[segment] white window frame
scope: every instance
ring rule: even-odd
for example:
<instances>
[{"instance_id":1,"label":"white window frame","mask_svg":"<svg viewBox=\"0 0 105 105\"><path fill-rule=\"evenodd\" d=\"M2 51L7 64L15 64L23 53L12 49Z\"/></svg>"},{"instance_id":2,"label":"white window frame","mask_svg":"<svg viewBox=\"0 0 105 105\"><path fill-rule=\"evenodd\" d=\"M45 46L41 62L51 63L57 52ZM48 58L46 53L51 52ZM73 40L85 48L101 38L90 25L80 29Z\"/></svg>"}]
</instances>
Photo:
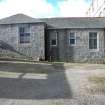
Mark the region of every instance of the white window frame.
<instances>
[{"instance_id":1,"label":"white window frame","mask_svg":"<svg viewBox=\"0 0 105 105\"><path fill-rule=\"evenodd\" d=\"M18 27L18 36L19 40L18 41L19 45L30 45L31 43L31 32L30 25L28 25L20 24ZM29 27L30 40L30 42L28 43L20 43L20 32L19 32L21 27L25 28L28 27Z\"/></svg>"},{"instance_id":2,"label":"white window frame","mask_svg":"<svg viewBox=\"0 0 105 105\"><path fill-rule=\"evenodd\" d=\"M57 42L58 36L58 34L56 30L55 32L54 32L56 36L55 39L54 38L50 39L50 46L55 47L59 44L57 43L58 41ZM56 41L56 45L52 45L52 40L57 40Z\"/></svg>"},{"instance_id":3,"label":"white window frame","mask_svg":"<svg viewBox=\"0 0 105 105\"><path fill-rule=\"evenodd\" d=\"M95 31L91 31L90 30L89 35L90 33L97 33L97 49L90 49L89 46L89 36L88 34L88 47L90 52L95 52L99 51L99 33Z\"/></svg>"},{"instance_id":4,"label":"white window frame","mask_svg":"<svg viewBox=\"0 0 105 105\"><path fill-rule=\"evenodd\" d=\"M76 32L72 32L72 30L69 34L69 45L71 46L75 46L76 44ZM70 43L70 33L74 33L75 43L73 44Z\"/></svg>"}]
</instances>

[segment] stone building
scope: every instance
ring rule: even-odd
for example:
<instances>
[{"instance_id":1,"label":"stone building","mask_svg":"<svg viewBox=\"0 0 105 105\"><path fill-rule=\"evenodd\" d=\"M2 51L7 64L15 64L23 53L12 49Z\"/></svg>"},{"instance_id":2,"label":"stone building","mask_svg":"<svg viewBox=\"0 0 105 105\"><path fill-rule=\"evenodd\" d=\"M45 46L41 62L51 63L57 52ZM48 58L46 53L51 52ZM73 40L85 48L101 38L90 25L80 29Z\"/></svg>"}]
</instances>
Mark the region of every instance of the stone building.
<instances>
[{"instance_id":1,"label":"stone building","mask_svg":"<svg viewBox=\"0 0 105 105\"><path fill-rule=\"evenodd\" d=\"M98 61L103 60L105 57L105 18L84 18L86 17L78 18L79 17L71 18L46 18L36 19L22 14L18 14L0 20L0 54L1 52L5 52L9 54L13 57L22 57L22 56L36 60L45 60L60 61L83 62L87 62L91 60Z\"/></svg>"},{"instance_id":2,"label":"stone building","mask_svg":"<svg viewBox=\"0 0 105 105\"><path fill-rule=\"evenodd\" d=\"M87 12L86 11L86 16L89 17L105 17L105 0L91 0L92 2Z\"/></svg>"}]
</instances>

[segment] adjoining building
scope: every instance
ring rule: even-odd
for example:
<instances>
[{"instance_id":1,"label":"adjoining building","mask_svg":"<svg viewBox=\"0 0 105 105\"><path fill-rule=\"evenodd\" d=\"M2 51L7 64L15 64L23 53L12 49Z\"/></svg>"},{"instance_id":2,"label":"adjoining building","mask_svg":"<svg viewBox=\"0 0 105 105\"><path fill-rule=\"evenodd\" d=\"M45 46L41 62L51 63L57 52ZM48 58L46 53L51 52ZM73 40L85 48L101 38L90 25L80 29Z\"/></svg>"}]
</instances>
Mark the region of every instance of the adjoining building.
<instances>
[{"instance_id":1,"label":"adjoining building","mask_svg":"<svg viewBox=\"0 0 105 105\"><path fill-rule=\"evenodd\" d=\"M101 18L92 17L86 18L87 17L78 18L80 17L70 18L50 18L36 19L22 14L18 14L0 20L0 52L3 50L10 51L13 56L17 57L20 55L18 54L23 55L31 58L35 60L43 60L62 61L81 62L86 62L92 60L98 61L105 59L105 18L101 17ZM13 52L17 53L17 56L15 53L15 56Z\"/></svg>"},{"instance_id":2,"label":"adjoining building","mask_svg":"<svg viewBox=\"0 0 105 105\"><path fill-rule=\"evenodd\" d=\"M89 17L105 17L105 0L92 0L92 2L87 12L86 11L86 16Z\"/></svg>"}]
</instances>

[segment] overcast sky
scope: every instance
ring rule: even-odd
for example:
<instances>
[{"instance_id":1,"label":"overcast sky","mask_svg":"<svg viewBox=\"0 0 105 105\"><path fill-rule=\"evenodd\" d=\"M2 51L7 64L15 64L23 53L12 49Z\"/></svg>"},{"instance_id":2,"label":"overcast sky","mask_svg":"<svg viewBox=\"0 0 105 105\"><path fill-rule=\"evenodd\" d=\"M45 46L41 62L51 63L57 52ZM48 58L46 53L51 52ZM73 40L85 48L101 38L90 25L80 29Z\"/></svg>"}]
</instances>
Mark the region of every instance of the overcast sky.
<instances>
[{"instance_id":1,"label":"overcast sky","mask_svg":"<svg viewBox=\"0 0 105 105\"><path fill-rule=\"evenodd\" d=\"M85 13L89 7L89 6L91 2L91 0L0 0L0 18L8 17L9 16L14 14L21 13L37 18L54 17L81 17L85 16Z\"/></svg>"}]
</instances>

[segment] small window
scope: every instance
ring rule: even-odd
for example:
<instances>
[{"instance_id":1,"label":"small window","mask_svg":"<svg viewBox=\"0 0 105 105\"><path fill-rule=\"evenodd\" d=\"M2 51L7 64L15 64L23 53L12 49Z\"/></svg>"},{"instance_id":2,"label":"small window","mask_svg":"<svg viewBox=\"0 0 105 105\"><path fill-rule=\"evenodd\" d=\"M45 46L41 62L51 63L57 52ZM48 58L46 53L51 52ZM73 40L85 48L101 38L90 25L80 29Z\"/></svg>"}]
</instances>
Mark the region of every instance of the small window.
<instances>
[{"instance_id":1,"label":"small window","mask_svg":"<svg viewBox=\"0 0 105 105\"><path fill-rule=\"evenodd\" d=\"M76 40L74 31L73 33L70 33L69 40L69 44L71 45L75 45Z\"/></svg>"},{"instance_id":2,"label":"small window","mask_svg":"<svg viewBox=\"0 0 105 105\"><path fill-rule=\"evenodd\" d=\"M51 45L54 46L58 45L57 44L56 41L56 39L52 39L51 41Z\"/></svg>"},{"instance_id":3,"label":"small window","mask_svg":"<svg viewBox=\"0 0 105 105\"><path fill-rule=\"evenodd\" d=\"M97 32L90 32L89 35L89 49L97 49Z\"/></svg>"},{"instance_id":4,"label":"small window","mask_svg":"<svg viewBox=\"0 0 105 105\"><path fill-rule=\"evenodd\" d=\"M30 34L29 27L19 27L19 31L20 39L20 43L30 43Z\"/></svg>"},{"instance_id":5,"label":"small window","mask_svg":"<svg viewBox=\"0 0 105 105\"><path fill-rule=\"evenodd\" d=\"M51 39L51 43L50 41L51 45L52 46L57 46L57 32L55 30L55 33Z\"/></svg>"}]
</instances>

